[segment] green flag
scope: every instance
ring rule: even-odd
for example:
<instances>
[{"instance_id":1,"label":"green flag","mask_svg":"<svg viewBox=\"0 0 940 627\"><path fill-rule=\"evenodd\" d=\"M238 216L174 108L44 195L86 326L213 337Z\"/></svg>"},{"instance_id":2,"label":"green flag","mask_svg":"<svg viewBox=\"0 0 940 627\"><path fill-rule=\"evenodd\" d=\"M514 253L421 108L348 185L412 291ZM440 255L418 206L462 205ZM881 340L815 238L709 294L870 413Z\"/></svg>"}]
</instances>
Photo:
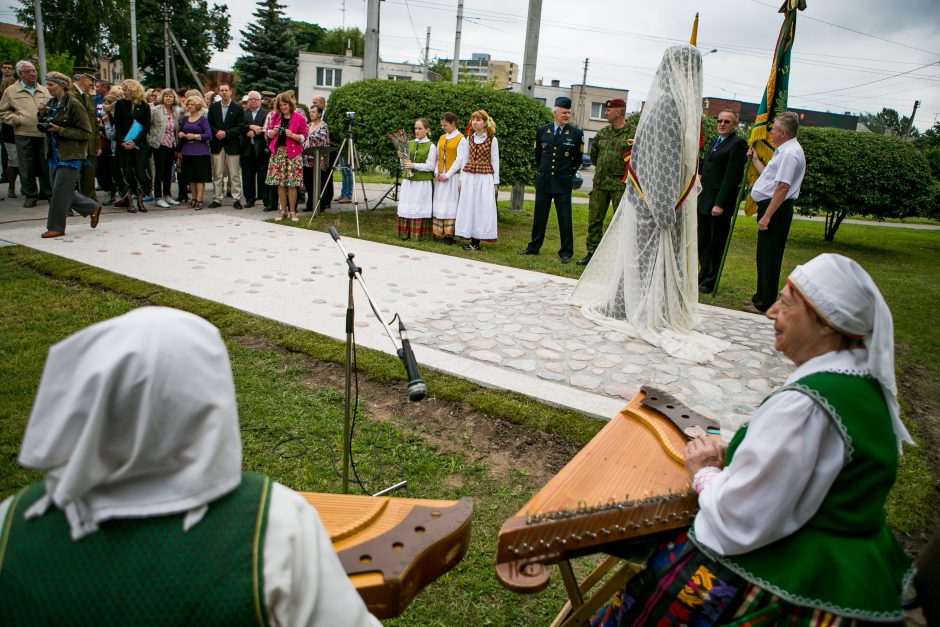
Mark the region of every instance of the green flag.
<instances>
[{"instance_id":1,"label":"green flag","mask_svg":"<svg viewBox=\"0 0 940 627\"><path fill-rule=\"evenodd\" d=\"M795 37L797 10L806 10L806 0L786 0L779 10L785 17L779 33L773 61L768 81L748 141L749 146L755 151L764 163L768 162L774 151L774 147L769 141L769 128L777 114L786 110L788 97L788 87L791 53ZM757 206L748 194L745 209L746 215L750 216L756 214ZM759 175L753 167L747 167L748 189L752 186Z\"/></svg>"}]
</instances>

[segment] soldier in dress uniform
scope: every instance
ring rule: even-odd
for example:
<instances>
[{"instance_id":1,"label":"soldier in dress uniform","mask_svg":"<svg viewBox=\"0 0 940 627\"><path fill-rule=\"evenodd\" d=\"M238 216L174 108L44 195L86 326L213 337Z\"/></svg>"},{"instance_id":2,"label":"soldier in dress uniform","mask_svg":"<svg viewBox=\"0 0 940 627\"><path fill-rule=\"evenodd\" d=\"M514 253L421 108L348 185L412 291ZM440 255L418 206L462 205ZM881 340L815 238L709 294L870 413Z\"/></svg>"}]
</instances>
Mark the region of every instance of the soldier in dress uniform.
<instances>
[{"instance_id":1,"label":"soldier in dress uniform","mask_svg":"<svg viewBox=\"0 0 940 627\"><path fill-rule=\"evenodd\" d=\"M520 255L537 255L544 241L545 229L552 201L554 201L559 225L561 244L558 254L562 263L568 264L573 254L573 238L571 216L571 197L573 178L582 161L583 145L583 133L581 129L567 124L571 114L571 99L566 97L560 97L555 100L553 111L554 121L537 129L535 140L534 153L538 171L535 187L536 191L534 220L531 240L525 249L519 252Z\"/></svg>"},{"instance_id":2,"label":"soldier in dress uniform","mask_svg":"<svg viewBox=\"0 0 940 627\"><path fill-rule=\"evenodd\" d=\"M589 154L595 169L592 190L590 196L588 230L586 241L587 255L578 261L578 265L588 265L603 235L605 219L610 205L616 211L625 189L623 178L625 167L625 157L632 143L632 136L636 130L634 126L626 123L625 114L626 103L622 98L608 99L605 104L605 116L610 124L598 132L591 144Z\"/></svg>"}]
</instances>

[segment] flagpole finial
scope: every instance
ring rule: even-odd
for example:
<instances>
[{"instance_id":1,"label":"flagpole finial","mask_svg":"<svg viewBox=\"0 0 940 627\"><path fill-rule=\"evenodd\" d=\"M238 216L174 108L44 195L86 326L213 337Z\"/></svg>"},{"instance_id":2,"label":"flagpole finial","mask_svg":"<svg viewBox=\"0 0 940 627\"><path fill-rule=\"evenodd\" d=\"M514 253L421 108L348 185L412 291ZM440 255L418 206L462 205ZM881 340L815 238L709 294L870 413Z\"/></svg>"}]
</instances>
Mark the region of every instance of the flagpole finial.
<instances>
[{"instance_id":1,"label":"flagpole finial","mask_svg":"<svg viewBox=\"0 0 940 627\"><path fill-rule=\"evenodd\" d=\"M784 0L778 12L786 14L796 10L802 11L806 9L806 0Z\"/></svg>"},{"instance_id":2,"label":"flagpole finial","mask_svg":"<svg viewBox=\"0 0 940 627\"><path fill-rule=\"evenodd\" d=\"M695 18L693 24L691 36L690 41L691 46L697 46L697 35L699 20L699 15L700 14L696 13Z\"/></svg>"}]
</instances>

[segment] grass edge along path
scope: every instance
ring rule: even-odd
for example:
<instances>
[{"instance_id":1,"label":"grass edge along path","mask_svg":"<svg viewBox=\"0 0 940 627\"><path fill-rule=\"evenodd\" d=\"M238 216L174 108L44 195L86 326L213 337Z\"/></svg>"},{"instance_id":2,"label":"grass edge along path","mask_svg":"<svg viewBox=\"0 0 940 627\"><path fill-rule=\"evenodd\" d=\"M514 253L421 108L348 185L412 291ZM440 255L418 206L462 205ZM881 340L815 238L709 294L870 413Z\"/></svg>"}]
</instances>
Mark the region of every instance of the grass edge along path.
<instances>
[{"instance_id":1,"label":"grass edge along path","mask_svg":"<svg viewBox=\"0 0 940 627\"><path fill-rule=\"evenodd\" d=\"M345 344L340 341L240 311L231 307L37 251L17 246L0 249L0 259L26 265L47 276L107 290L150 304L174 307L200 315L219 328L225 337L256 334L289 351L300 352L319 360L339 364L345 364ZM585 444L604 426L601 422L573 411L552 407L517 393L487 388L425 367L422 372L430 395L450 402L465 402L483 414L531 429L550 432L581 445ZM937 488L929 468L924 447L906 447L899 466L898 479L887 504L888 521L899 533L908 537L923 530L930 520ZM397 358L372 350L359 348L358 353L359 373L380 382L404 381L401 365ZM902 395L902 417L915 440L922 442L917 424L909 418L907 403Z\"/></svg>"}]
</instances>

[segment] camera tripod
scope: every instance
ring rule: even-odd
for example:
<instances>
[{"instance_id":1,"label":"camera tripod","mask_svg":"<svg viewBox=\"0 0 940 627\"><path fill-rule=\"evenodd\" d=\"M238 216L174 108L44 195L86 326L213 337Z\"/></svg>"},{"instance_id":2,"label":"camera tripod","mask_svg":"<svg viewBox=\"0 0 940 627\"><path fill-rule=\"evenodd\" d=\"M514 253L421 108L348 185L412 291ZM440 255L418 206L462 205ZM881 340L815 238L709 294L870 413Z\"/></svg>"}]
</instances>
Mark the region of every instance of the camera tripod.
<instances>
[{"instance_id":1,"label":"camera tripod","mask_svg":"<svg viewBox=\"0 0 940 627\"><path fill-rule=\"evenodd\" d=\"M360 197L356 188L357 174L360 162L352 128L352 124L347 117L346 134L337 152L330 169L331 173L337 168L340 158L345 155L347 166L350 170L352 177L352 200L354 207L356 221L357 237L360 236L360 231L358 211L360 201ZM314 217L318 215L325 187L320 193L308 224L309 227ZM362 202L368 209L368 203L364 183L360 179L361 195ZM332 180L328 183L332 185Z\"/></svg>"}]
</instances>

